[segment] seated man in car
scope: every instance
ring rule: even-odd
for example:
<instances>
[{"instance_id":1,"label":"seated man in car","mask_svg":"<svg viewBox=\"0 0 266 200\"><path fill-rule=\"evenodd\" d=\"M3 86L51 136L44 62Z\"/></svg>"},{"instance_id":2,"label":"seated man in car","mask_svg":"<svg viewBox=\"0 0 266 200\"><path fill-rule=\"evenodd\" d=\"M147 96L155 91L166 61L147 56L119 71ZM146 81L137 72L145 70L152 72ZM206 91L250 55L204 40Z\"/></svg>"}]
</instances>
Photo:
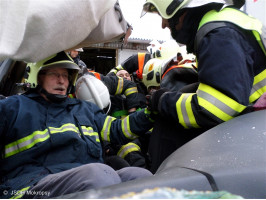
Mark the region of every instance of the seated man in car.
<instances>
[{"instance_id":1,"label":"seated man in car","mask_svg":"<svg viewBox=\"0 0 266 200\"><path fill-rule=\"evenodd\" d=\"M135 113L121 120L106 115L99 107L94 104L74 98L66 97L75 84L79 68L65 52L61 52L35 63L30 64L29 78L38 86L21 95L14 95L0 101L0 111L3 115L0 122L0 147L1 151L0 166L0 173L1 183L0 194L2 198L40 198L50 198L74 192L99 188L135 179L152 175L147 169L132 167L126 168L116 171L103 163L101 140L107 141L119 144L125 144L147 132L153 124L148 111L144 110Z\"/></svg>"}]
</instances>

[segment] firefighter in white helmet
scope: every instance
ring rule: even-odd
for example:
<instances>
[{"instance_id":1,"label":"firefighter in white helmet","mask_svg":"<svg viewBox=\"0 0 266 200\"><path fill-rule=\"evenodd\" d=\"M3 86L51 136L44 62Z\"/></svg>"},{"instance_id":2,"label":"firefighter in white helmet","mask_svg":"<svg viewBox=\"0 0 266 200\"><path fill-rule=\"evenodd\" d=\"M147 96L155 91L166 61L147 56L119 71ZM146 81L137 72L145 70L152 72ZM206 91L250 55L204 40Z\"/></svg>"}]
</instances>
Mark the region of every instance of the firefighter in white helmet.
<instances>
[{"instance_id":1,"label":"firefighter in white helmet","mask_svg":"<svg viewBox=\"0 0 266 200\"><path fill-rule=\"evenodd\" d=\"M162 28L169 28L172 36L178 43L187 45L187 53L192 53L196 56L199 81L199 85L196 92L192 93L170 92L164 92L159 90L151 96L150 107L152 111L159 111L160 115L177 123L180 129L176 134L173 134L161 149L168 149L171 142L176 149L182 144L173 143L173 141L180 141L182 137L181 133L188 132L187 135L201 129L208 129L233 118L245 112L246 108L250 105L254 104L266 90L266 72L265 68L266 64L266 55L265 44L261 35L262 31L262 25L260 21L247 15L238 9L246 2L243 0L146 0L143 6L143 14L147 12L158 13L162 18ZM185 142L192 138L188 137ZM163 131L165 137L166 131Z\"/></svg>"}]
</instances>

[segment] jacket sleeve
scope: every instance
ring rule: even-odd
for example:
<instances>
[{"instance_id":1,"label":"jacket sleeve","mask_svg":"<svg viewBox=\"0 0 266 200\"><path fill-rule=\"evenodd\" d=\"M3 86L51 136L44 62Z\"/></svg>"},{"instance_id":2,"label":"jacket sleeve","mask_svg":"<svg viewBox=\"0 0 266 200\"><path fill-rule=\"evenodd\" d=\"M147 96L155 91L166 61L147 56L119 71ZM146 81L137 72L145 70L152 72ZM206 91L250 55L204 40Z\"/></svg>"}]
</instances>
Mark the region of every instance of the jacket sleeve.
<instances>
[{"instance_id":1,"label":"jacket sleeve","mask_svg":"<svg viewBox=\"0 0 266 200\"><path fill-rule=\"evenodd\" d=\"M146 109L142 109L142 110L136 112L128 116L121 120L104 114L99 110L95 112L95 119L94 121L99 131L99 134L102 140L116 144L125 144L135 139L140 136L144 136L146 132L147 132L152 128L153 124L153 120L151 116L151 112Z\"/></svg>"},{"instance_id":2,"label":"jacket sleeve","mask_svg":"<svg viewBox=\"0 0 266 200\"><path fill-rule=\"evenodd\" d=\"M118 71L123 69L127 71L128 71L129 74L131 74L135 72L139 69L139 59L138 54L134 54L131 56L119 65L111 70L107 75L108 76L115 75ZM146 53L144 58L143 63L145 65L147 61L151 58L151 55L148 53Z\"/></svg>"},{"instance_id":3,"label":"jacket sleeve","mask_svg":"<svg viewBox=\"0 0 266 200\"><path fill-rule=\"evenodd\" d=\"M109 76L111 77L106 76L102 76L101 79L107 87L109 91L110 95L119 95L123 94L127 97L126 98L127 109L138 107L140 106L140 104L138 96L138 90L136 85L134 82L126 80L120 77L114 76Z\"/></svg>"},{"instance_id":4,"label":"jacket sleeve","mask_svg":"<svg viewBox=\"0 0 266 200\"><path fill-rule=\"evenodd\" d=\"M167 92L160 99L158 109L163 116L167 116L172 118L186 128L212 127L218 124L231 119L241 113L249 103L249 97L253 83L254 78L253 69L253 65L254 61L253 56L255 52L247 40L235 30L228 28L219 28L221 29L211 31L208 35L204 37L200 46L199 46L197 58L198 60L198 74L200 83L196 93Z\"/></svg>"}]
</instances>

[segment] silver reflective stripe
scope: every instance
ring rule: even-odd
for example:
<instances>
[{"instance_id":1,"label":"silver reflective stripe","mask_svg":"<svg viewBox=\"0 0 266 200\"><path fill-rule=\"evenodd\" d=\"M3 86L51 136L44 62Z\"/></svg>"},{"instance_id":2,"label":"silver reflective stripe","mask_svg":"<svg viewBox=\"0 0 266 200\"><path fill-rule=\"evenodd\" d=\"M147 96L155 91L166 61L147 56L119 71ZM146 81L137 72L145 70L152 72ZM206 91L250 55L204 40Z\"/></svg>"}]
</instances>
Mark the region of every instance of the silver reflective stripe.
<instances>
[{"instance_id":1,"label":"silver reflective stripe","mask_svg":"<svg viewBox=\"0 0 266 200\"><path fill-rule=\"evenodd\" d=\"M264 79L260 81L254 85L253 86L251 92L251 94L249 95L251 95L261 89L266 86L266 78L264 78Z\"/></svg>"},{"instance_id":2,"label":"silver reflective stripe","mask_svg":"<svg viewBox=\"0 0 266 200\"><path fill-rule=\"evenodd\" d=\"M232 117L233 117L238 114L240 113L234 110L218 99L211 95L201 90L198 90L197 92L198 96L204 99L221 110L225 113Z\"/></svg>"},{"instance_id":3,"label":"silver reflective stripe","mask_svg":"<svg viewBox=\"0 0 266 200\"><path fill-rule=\"evenodd\" d=\"M122 150L118 152L118 153L117 155L122 158L123 158L129 153L133 151L140 151L140 147L139 149L138 146L133 144L126 144L128 145L124 145Z\"/></svg>"},{"instance_id":4,"label":"silver reflective stripe","mask_svg":"<svg viewBox=\"0 0 266 200\"><path fill-rule=\"evenodd\" d=\"M127 96L133 93L137 93L138 92L137 87L134 87L132 88L127 89L124 93L126 97Z\"/></svg>"},{"instance_id":5,"label":"silver reflective stripe","mask_svg":"<svg viewBox=\"0 0 266 200\"><path fill-rule=\"evenodd\" d=\"M45 133L44 131L44 134L37 134L32 137L29 139L20 143L18 142L16 142L16 145L9 147L5 149L5 155L7 155L12 152L19 151L21 150L19 149L24 149L27 147L25 146L31 145L31 146L27 148L27 149L31 147L37 143L41 141L39 140L42 139L46 137L49 137L49 134L47 129Z\"/></svg>"},{"instance_id":6,"label":"silver reflective stripe","mask_svg":"<svg viewBox=\"0 0 266 200\"><path fill-rule=\"evenodd\" d=\"M192 95L194 94L183 94L184 96L181 103L181 110L183 118L184 121L188 128L193 128L193 127L190 122L188 114L186 108L186 102L188 98Z\"/></svg>"},{"instance_id":7,"label":"silver reflective stripe","mask_svg":"<svg viewBox=\"0 0 266 200\"><path fill-rule=\"evenodd\" d=\"M134 139L138 137L132 133L129 126L130 126L129 123L129 116L128 116L122 120L122 129L125 136L130 139Z\"/></svg>"},{"instance_id":8,"label":"silver reflective stripe","mask_svg":"<svg viewBox=\"0 0 266 200\"><path fill-rule=\"evenodd\" d=\"M84 135L93 136L96 138L96 141L99 141L99 136L97 132L93 132L95 131L90 127L86 128L88 127L82 126L82 130L84 134Z\"/></svg>"},{"instance_id":9,"label":"silver reflective stripe","mask_svg":"<svg viewBox=\"0 0 266 200\"><path fill-rule=\"evenodd\" d=\"M51 134L59 132L71 131L75 131L75 132L79 133L79 131L77 127L73 124L68 124L64 125L58 128L53 127L49 127Z\"/></svg>"}]
</instances>

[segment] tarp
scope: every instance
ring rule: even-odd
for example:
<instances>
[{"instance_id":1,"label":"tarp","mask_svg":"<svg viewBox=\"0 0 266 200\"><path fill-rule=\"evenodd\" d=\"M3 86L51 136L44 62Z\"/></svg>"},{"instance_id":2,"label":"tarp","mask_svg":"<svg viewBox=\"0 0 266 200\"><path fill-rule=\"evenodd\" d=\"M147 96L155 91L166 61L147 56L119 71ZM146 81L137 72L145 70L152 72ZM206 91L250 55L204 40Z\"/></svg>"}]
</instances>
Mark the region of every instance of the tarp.
<instances>
[{"instance_id":1,"label":"tarp","mask_svg":"<svg viewBox=\"0 0 266 200\"><path fill-rule=\"evenodd\" d=\"M100 28L106 25L113 26L110 22L106 24L106 20L110 18L110 9L113 12L116 0L0 0L0 61L9 58L16 60L22 60L28 62L35 62L45 58L58 52L76 47L84 47L90 44L102 42L110 40L110 37L121 36L121 32L124 27L116 31L113 35L109 35L106 39L104 35L100 33L102 29Z\"/></svg>"}]
</instances>

